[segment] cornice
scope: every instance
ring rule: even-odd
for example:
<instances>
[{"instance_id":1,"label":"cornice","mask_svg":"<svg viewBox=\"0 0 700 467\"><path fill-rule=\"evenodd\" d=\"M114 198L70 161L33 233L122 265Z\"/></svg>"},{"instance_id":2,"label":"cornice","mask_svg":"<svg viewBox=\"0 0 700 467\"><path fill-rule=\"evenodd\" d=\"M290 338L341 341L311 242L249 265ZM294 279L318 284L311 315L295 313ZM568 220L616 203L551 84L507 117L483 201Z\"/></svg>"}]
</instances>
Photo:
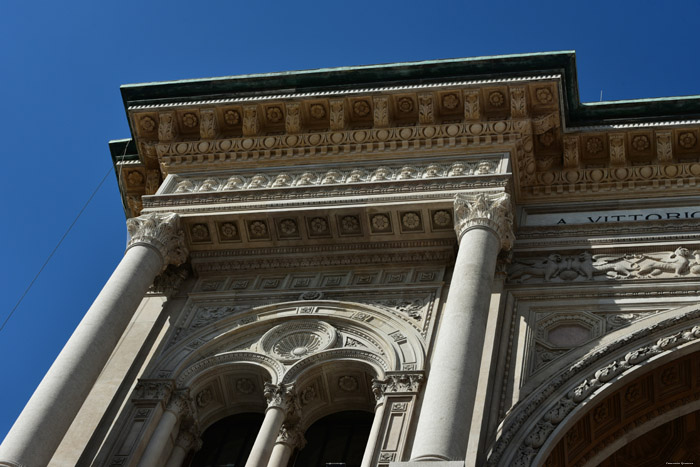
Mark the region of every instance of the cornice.
<instances>
[{"instance_id":1,"label":"cornice","mask_svg":"<svg viewBox=\"0 0 700 467\"><path fill-rule=\"evenodd\" d=\"M461 156L466 160L487 153L510 153L514 183L513 193L516 203L543 204L626 198L642 198L694 195L700 182L700 127L694 119L652 122L606 120L602 126L567 127L571 104L566 73L559 76L543 75L532 81L521 76L490 76L485 79L389 83L376 87L358 86L351 88L339 86L322 90L300 89L284 93L266 92L206 99L187 100L187 105L170 106L164 102L130 105L128 112L136 140L133 146L122 142L112 148L129 213L138 214L144 207L151 209L177 205L186 206L190 201L142 198L156 193L164 175L190 176L208 174L277 170L275 177L314 165L330 166L355 161L375 171L384 165L434 157ZM680 106L679 100L649 101L654 108ZM626 112L644 107L637 101L614 104ZM267 186L277 191L271 197L283 198L289 192L285 186ZM191 197L192 204L207 204L206 197ZM133 147L138 149L141 164L133 163ZM224 202L238 202L226 195ZM123 148L121 159L114 152Z\"/></svg>"}]
</instances>

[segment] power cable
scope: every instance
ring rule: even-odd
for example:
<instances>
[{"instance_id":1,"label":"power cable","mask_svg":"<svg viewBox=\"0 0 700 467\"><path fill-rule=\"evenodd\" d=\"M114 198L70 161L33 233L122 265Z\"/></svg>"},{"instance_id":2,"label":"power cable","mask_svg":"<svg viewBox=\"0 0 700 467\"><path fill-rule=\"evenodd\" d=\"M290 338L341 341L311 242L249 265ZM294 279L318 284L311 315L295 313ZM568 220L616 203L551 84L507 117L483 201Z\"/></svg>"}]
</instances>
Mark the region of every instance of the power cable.
<instances>
[{"instance_id":1,"label":"power cable","mask_svg":"<svg viewBox=\"0 0 700 467\"><path fill-rule=\"evenodd\" d=\"M1 333L7 323L19 306L32 287L55 253L85 210L99 190L113 169L111 166L89 198L70 225L39 270L18 301L0 327L0 331Z\"/></svg>"}]
</instances>

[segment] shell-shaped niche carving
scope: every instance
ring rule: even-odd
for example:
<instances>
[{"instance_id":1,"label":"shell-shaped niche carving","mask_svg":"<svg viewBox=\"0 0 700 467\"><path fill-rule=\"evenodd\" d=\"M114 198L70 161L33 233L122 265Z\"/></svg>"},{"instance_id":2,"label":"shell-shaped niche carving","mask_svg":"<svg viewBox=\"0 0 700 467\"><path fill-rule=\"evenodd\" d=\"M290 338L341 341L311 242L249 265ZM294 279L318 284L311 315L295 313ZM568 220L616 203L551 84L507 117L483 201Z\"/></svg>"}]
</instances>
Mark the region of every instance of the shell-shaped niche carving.
<instances>
[{"instance_id":1,"label":"shell-shaped niche carving","mask_svg":"<svg viewBox=\"0 0 700 467\"><path fill-rule=\"evenodd\" d=\"M328 349L335 344L337 337L337 330L329 324L321 321L301 320L296 320L276 326L263 335L260 341L260 347L262 351L284 363L290 363L315 353Z\"/></svg>"}]
</instances>

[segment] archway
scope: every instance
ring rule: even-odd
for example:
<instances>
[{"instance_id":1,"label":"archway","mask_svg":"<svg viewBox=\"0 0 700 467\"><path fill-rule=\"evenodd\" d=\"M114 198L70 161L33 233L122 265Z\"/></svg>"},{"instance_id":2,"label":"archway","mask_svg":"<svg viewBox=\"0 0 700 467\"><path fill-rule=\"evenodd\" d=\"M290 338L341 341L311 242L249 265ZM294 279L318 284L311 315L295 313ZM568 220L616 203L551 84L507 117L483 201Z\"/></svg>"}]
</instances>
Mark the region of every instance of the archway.
<instances>
[{"instance_id":1,"label":"archway","mask_svg":"<svg viewBox=\"0 0 700 467\"><path fill-rule=\"evenodd\" d=\"M326 416L317 421L306 430L305 436L307 445L297 453L290 463L288 467L324 467L329 464L338 464L347 467L360 467L363 455L369 436L374 417L372 413L363 411L343 411Z\"/></svg>"},{"instance_id":2,"label":"archway","mask_svg":"<svg viewBox=\"0 0 700 467\"><path fill-rule=\"evenodd\" d=\"M192 461L189 465L193 467L208 467L243 466L247 460L256 437L264 418L264 413L243 413L221 419L206 429L202 435L202 447L194 456Z\"/></svg>"}]
</instances>

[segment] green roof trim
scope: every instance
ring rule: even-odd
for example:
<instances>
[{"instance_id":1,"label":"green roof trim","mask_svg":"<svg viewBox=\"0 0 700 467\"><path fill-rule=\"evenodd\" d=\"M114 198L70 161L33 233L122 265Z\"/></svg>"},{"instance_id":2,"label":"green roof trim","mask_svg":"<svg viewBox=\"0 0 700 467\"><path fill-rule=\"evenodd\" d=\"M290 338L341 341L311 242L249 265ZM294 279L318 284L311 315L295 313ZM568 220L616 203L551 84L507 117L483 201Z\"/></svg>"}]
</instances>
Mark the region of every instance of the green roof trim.
<instances>
[{"instance_id":1,"label":"green roof trim","mask_svg":"<svg viewBox=\"0 0 700 467\"><path fill-rule=\"evenodd\" d=\"M579 97L575 55L574 51L553 52L436 60L270 73L125 85L120 88L125 106L163 104L195 100L268 95L284 93L311 92L415 84L435 84L446 81L492 79L552 74L562 74L565 108L564 115L568 126L584 126L605 124L667 121L700 117L700 96L677 97L660 99L645 99L581 104Z\"/></svg>"}]
</instances>

